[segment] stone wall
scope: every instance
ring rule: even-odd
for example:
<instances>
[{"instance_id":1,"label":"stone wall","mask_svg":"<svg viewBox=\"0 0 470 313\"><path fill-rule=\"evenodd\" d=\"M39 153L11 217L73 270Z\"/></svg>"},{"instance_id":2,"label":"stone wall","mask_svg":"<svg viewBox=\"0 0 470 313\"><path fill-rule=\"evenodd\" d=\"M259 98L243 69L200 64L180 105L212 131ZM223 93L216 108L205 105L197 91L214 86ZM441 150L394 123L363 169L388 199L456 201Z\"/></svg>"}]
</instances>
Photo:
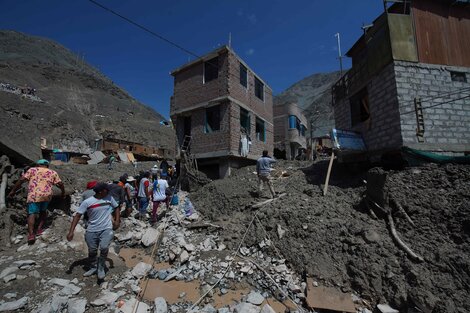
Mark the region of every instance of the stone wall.
<instances>
[{"instance_id":1,"label":"stone wall","mask_svg":"<svg viewBox=\"0 0 470 313\"><path fill-rule=\"evenodd\" d=\"M457 152L470 151L470 68L445 66L406 62L395 62L395 73L400 112L401 131L404 145L423 150L446 152ZM422 103L425 129L424 136L424 142L418 142L416 134L416 118L414 103L414 98L422 98ZM451 71L465 73L467 82L451 81Z\"/></svg>"}]
</instances>

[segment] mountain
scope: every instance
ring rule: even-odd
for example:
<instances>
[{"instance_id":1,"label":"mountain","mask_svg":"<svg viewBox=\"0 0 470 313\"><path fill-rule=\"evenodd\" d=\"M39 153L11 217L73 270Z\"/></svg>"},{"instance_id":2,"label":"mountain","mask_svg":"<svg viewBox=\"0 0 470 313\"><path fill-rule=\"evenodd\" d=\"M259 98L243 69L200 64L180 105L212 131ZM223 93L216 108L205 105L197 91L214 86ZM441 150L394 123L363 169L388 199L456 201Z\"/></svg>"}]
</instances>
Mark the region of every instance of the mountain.
<instances>
[{"instance_id":1,"label":"mountain","mask_svg":"<svg viewBox=\"0 0 470 313\"><path fill-rule=\"evenodd\" d=\"M340 71L326 73L317 73L307 77L294 84L278 95L274 99L274 105L282 105L288 103L296 103L302 108L309 122L313 122L313 137L322 136L328 133L334 126L334 119L332 103L331 88L334 83L340 78ZM311 125L307 125L310 130ZM310 131L308 135L310 137Z\"/></svg>"},{"instance_id":2,"label":"mountain","mask_svg":"<svg viewBox=\"0 0 470 313\"><path fill-rule=\"evenodd\" d=\"M0 113L0 149L7 150L11 149L30 159L36 159L40 154L40 137L46 138L48 147L60 148L66 151L90 152L95 143L95 139L107 136L154 146L172 148L174 143L174 133L171 128L160 125L160 121L164 119L160 114L131 97L128 93L116 85L108 78L77 55L54 41L13 31L0 31Z\"/></svg>"}]
</instances>

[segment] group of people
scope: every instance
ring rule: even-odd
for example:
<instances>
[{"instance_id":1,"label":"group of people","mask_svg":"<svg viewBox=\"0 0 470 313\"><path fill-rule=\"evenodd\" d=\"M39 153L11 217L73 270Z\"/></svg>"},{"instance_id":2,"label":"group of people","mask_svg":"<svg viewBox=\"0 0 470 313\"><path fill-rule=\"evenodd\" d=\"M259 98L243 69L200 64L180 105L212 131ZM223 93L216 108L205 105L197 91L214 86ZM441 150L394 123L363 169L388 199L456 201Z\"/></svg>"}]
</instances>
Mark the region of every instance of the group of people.
<instances>
[{"instance_id":1,"label":"group of people","mask_svg":"<svg viewBox=\"0 0 470 313\"><path fill-rule=\"evenodd\" d=\"M169 164L165 160L160 167L160 172L152 170L140 173L137 179L124 173L115 183L109 183L94 181L88 182L82 196L82 201L73 218L66 239L71 241L74 236L75 229L81 218L85 215L86 223L85 241L88 247L88 258L91 265L90 270L84 273L84 277L97 274L98 280L104 279L106 273L105 268L105 261L107 257L109 246L114 236L114 231L120 227L121 217L129 217L136 206L138 212L136 217L141 218L146 217L149 207L151 211L151 223L156 223L159 206L164 202L169 209L171 194L168 181L172 175ZM36 237L42 235L47 217L47 209L53 195L53 186L57 186L61 191L61 196L65 198L65 187L56 171L49 169L49 161L42 159L37 161L36 165L28 169L16 183L7 196L12 199L23 183L28 182L27 212L28 235L27 239L29 244L34 244ZM259 178L259 188L261 193L264 184L267 184L273 198L276 196L272 184L270 175L271 165L277 161L268 156L268 151L263 151L262 157L257 160L256 170Z\"/></svg>"},{"instance_id":2,"label":"group of people","mask_svg":"<svg viewBox=\"0 0 470 313\"><path fill-rule=\"evenodd\" d=\"M104 279L106 273L105 268L105 261L107 257L110 244L114 236L114 231L120 227L121 217L129 217L136 206L139 218L146 216L151 201L151 223L155 223L157 219L158 207L165 202L168 209L170 196L169 185L167 181L168 170L151 175L150 171L142 172L137 179L124 173L118 180L112 183L93 181L88 182L85 190L82 194L81 203L74 216L68 233L66 237L69 241L73 240L75 229L81 218L84 217L86 226L85 240L88 247L88 259L91 266L89 271L85 272L83 276L89 276L97 274L98 280ZM7 196L12 199L23 183L28 182L27 208L28 212L28 244L34 244L36 237L42 235L47 217L47 209L53 195L53 186L57 186L61 191L61 195L65 198L65 188L57 172L49 168L49 161L41 159L32 167L27 170L16 183Z\"/></svg>"}]
</instances>

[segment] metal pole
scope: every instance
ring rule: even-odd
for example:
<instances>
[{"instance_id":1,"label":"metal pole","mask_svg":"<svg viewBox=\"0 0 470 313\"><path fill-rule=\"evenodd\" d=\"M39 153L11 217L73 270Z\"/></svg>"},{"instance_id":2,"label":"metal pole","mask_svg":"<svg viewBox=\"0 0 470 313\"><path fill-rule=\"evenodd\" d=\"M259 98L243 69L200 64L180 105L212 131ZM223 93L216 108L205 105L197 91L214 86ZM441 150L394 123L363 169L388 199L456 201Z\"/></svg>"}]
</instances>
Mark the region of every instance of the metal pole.
<instances>
[{"instance_id":1,"label":"metal pole","mask_svg":"<svg viewBox=\"0 0 470 313\"><path fill-rule=\"evenodd\" d=\"M336 33L335 36L337 38L338 50L338 55L340 66L340 75L342 78L343 73L342 58L341 48L340 41L340 34L338 33Z\"/></svg>"}]
</instances>

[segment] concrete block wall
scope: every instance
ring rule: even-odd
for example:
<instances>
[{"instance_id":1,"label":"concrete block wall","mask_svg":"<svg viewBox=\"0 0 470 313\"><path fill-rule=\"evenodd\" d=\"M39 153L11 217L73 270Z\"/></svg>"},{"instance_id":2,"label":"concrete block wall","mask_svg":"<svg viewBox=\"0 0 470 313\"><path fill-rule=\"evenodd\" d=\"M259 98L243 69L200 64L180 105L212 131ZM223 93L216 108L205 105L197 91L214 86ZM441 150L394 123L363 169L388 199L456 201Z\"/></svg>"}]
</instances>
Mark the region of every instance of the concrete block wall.
<instances>
[{"instance_id":1,"label":"concrete block wall","mask_svg":"<svg viewBox=\"0 0 470 313\"><path fill-rule=\"evenodd\" d=\"M470 151L470 98L458 99L470 95L470 68L446 66L418 63L396 61L394 67L400 113L400 120L404 145L423 150L457 153L466 151ZM418 142L416 135L416 118L414 104L414 97L422 98L422 107L435 106L423 110L425 129L424 142ZM468 82L460 82L452 81L450 71L465 73Z\"/></svg>"},{"instance_id":2,"label":"concrete block wall","mask_svg":"<svg viewBox=\"0 0 470 313\"><path fill-rule=\"evenodd\" d=\"M402 143L399 112L394 69L392 62L374 76L369 79L363 86L351 92L348 97L343 99L334 105L335 127L339 129L356 131L362 134L369 151L393 150L401 147ZM369 101L370 117L370 121L357 124L352 126L350 102L349 97L351 97L365 87L367 87Z\"/></svg>"}]
</instances>

